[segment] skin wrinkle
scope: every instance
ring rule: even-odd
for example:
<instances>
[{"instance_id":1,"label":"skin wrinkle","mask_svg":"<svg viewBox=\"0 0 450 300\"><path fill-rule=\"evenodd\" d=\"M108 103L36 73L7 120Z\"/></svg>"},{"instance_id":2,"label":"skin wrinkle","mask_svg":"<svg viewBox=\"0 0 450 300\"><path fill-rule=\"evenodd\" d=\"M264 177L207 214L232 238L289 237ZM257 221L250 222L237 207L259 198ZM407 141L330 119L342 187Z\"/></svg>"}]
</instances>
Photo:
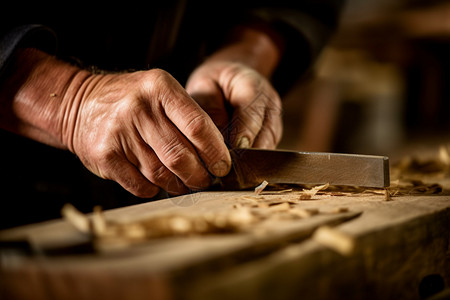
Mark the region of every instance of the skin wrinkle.
<instances>
[{"instance_id":1,"label":"skin wrinkle","mask_svg":"<svg viewBox=\"0 0 450 300\"><path fill-rule=\"evenodd\" d=\"M223 131L226 130L230 122L230 116L225 106L225 96L223 91L217 81L211 78L203 79L196 81L195 80L193 84L192 81L188 81L187 86L191 87L189 92L192 98L206 111L216 125L220 132L221 139L224 141L223 134L227 133Z\"/></svg>"},{"instance_id":2,"label":"skin wrinkle","mask_svg":"<svg viewBox=\"0 0 450 300\"><path fill-rule=\"evenodd\" d=\"M154 161L152 165L141 163L141 160L139 159L131 152L133 159L130 160L129 151L125 150L129 147L124 147L123 141L121 144L124 152L126 156L131 163L136 166L139 171L151 182L156 185L168 191L170 187L170 181L177 182L179 187L181 185L181 181L177 177L177 176L170 172L164 164ZM136 135L141 138L138 142L143 147L136 147L139 149L144 149L141 153L142 158L146 159L150 157L153 161L157 156L151 146L146 139L140 132L144 130L144 126L141 125L141 118L136 117L138 114L132 114L133 119L136 126L133 128ZM151 106L149 102L147 102L148 105L140 105L144 108L138 113L142 113L142 111L148 111L150 115L155 115L150 112L152 111ZM178 194L180 193L172 189L170 192ZM165 184L158 184L161 180ZM158 166L154 169L154 164Z\"/></svg>"},{"instance_id":3,"label":"skin wrinkle","mask_svg":"<svg viewBox=\"0 0 450 300\"><path fill-rule=\"evenodd\" d=\"M181 169L184 165L184 157L188 157L192 159L193 157L192 153L181 143L175 140L170 140L172 141L167 141L162 145L160 153L162 161L169 169L173 170L177 170ZM184 166L188 169L192 169L194 166L188 166Z\"/></svg>"},{"instance_id":4,"label":"skin wrinkle","mask_svg":"<svg viewBox=\"0 0 450 300\"><path fill-rule=\"evenodd\" d=\"M271 135L273 143L276 145L279 141L277 141L276 135L274 131L272 126L268 126L264 127L263 125L264 130L261 130L255 138L255 145L262 148L267 148L269 144L266 142L262 144L259 144L259 139L260 141L261 136L267 132ZM267 121L269 117L266 113L267 112L267 108L264 114L268 116L264 118L263 124L267 123L269 121Z\"/></svg>"},{"instance_id":5,"label":"skin wrinkle","mask_svg":"<svg viewBox=\"0 0 450 300\"><path fill-rule=\"evenodd\" d=\"M230 116L228 112L225 108L225 106L224 101L220 101L221 103L219 108L217 108L217 110L222 109L225 113L225 117L224 115L223 120L221 119L219 124L217 124L219 129L223 131L228 124L230 120ZM226 99L224 93L225 92L221 89L219 84L215 81L212 83L214 84L214 88L219 91L220 95L221 95L220 99ZM213 108L210 112L210 114L213 114L214 113L214 109ZM223 135L222 138L223 140Z\"/></svg>"},{"instance_id":6,"label":"skin wrinkle","mask_svg":"<svg viewBox=\"0 0 450 300\"><path fill-rule=\"evenodd\" d=\"M275 145L278 144L281 138L282 132L282 125L280 126L263 126L264 130L261 131L259 135L261 136L263 134L267 135L266 132L270 132L269 133L272 138L272 140ZM265 124L269 123L273 123L273 114L268 113L265 118L264 121ZM276 134L274 127L275 128L280 128L280 134ZM259 141L259 137L258 136L256 140ZM270 111L270 109L266 109L266 111Z\"/></svg>"},{"instance_id":7,"label":"skin wrinkle","mask_svg":"<svg viewBox=\"0 0 450 300\"><path fill-rule=\"evenodd\" d=\"M226 69L220 74L219 79L219 85L223 86L223 94L226 99L232 99L234 83L236 79L235 73L239 70L239 63L235 63ZM241 107L235 107L234 112L232 117L232 121L234 119L238 112ZM242 137L237 136L235 140L236 141L229 141L233 144L234 144L239 141ZM247 136L248 140L249 138L250 146L253 142L252 138Z\"/></svg>"},{"instance_id":8,"label":"skin wrinkle","mask_svg":"<svg viewBox=\"0 0 450 300\"><path fill-rule=\"evenodd\" d=\"M120 165L120 161L124 159L120 154L118 150L111 149L104 153L108 153L110 154L100 156L96 164L92 164L88 161L84 162L84 158L81 158L85 166L94 173L100 177L105 179L116 180L118 176L113 172L110 171L116 169L115 165ZM108 166L107 168L102 168L103 165ZM119 155L114 155L114 152L118 154Z\"/></svg>"},{"instance_id":9,"label":"skin wrinkle","mask_svg":"<svg viewBox=\"0 0 450 300\"><path fill-rule=\"evenodd\" d=\"M121 172L117 173L112 172L113 176L112 179L120 183L124 188L129 190L133 190L138 197L142 196L146 196L150 194L154 195L160 190L152 184L139 172L134 165L121 163L118 158L117 162L121 167ZM130 175L130 173L136 174L136 176ZM126 159L122 157L122 159Z\"/></svg>"},{"instance_id":10,"label":"skin wrinkle","mask_svg":"<svg viewBox=\"0 0 450 300\"><path fill-rule=\"evenodd\" d=\"M219 79L219 85L223 87L223 93L226 99L231 99L232 89L233 86L232 81L236 72L235 70L239 68L238 67L239 63L235 63L220 74Z\"/></svg>"},{"instance_id":11,"label":"skin wrinkle","mask_svg":"<svg viewBox=\"0 0 450 300\"><path fill-rule=\"evenodd\" d=\"M174 132L166 134L166 137L163 136L159 139L158 144L155 145L157 149L160 149L160 151L155 151L156 156L163 162L170 162L170 165L165 166L172 170L177 169L180 169L179 163L177 161L182 159L180 157L187 156L191 157L186 161L196 161L196 163L201 164L198 160L186 147L185 149L183 144L173 144L175 139L172 139ZM170 103L171 101L166 100L166 110L163 106L164 101L161 101L158 109L160 109L162 114L167 115L167 103ZM167 131L167 127L159 127L160 122L155 122L155 126L157 127L157 131L161 134ZM183 147L183 148L179 154L175 155L171 154L176 150L175 147ZM174 133L178 132L184 139L184 135L176 129L176 126L172 123L170 123L175 130ZM186 168L193 171L193 166L187 166ZM167 96L161 98L166 99L169 97ZM169 107L173 107L170 104ZM188 140L186 142L190 144ZM171 160L177 160L174 162ZM160 114L155 114L159 116ZM170 121L168 117L166 118ZM177 172L180 174L180 171ZM175 176L178 174L174 174ZM161 120L164 121L168 120Z\"/></svg>"},{"instance_id":12,"label":"skin wrinkle","mask_svg":"<svg viewBox=\"0 0 450 300\"><path fill-rule=\"evenodd\" d=\"M205 140L206 138L204 132L206 128L216 128L216 127L210 118L201 108L194 99L192 99L188 93L184 89L178 91L181 97L186 99L181 106L174 107L172 103L170 96L175 97L179 95L170 95L163 98L166 101L161 101L169 120L171 120L175 127L180 127L176 124L181 123L180 133L186 138L187 143L191 144L193 149L194 153L199 153L202 158L209 157L209 153L204 152L204 149L198 149L196 145L198 139L201 137ZM216 135L216 137L223 141L223 137L218 129L217 130L213 130ZM182 119L174 119L179 116L179 111L190 111L184 115ZM196 125L198 121L199 119L205 125ZM202 163L195 157L194 157L198 164ZM190 117L192 113L195 117ZM206 164L209 169L208 162ZM213 157L218 155L216 153ZM213 163L216 163L215 159Z\"/></svg>"},{"instance_id":13,"label":"skin wrinkle","mask_svg":"<svg viewBox=\"0 0 450 300\"><path fill-rule=\"evenodd\" d=\"M209 121L209 117L207 115L202 114L193 117L195 118L191 118L188 114L187 118L191 120L186 124L185 129L191 139L195 141L200 138L204 138L208 140L212 140L212 137L205 134L205 129L211 126L215 125ZM214 157L216 154L216 148L206 147L202 152L204 153L199 153L201 157ZM211 133L211 134L215 133L216 137L223 141L225 140L218 130ZM212 172L211 168L214 167L210 164L205 163L208 170ZM198 152L195 146L193 145L194 149Z\"/></svg>"},{"instance_id":14,"label":"skin wrinkle","mask_svg":"<svg viewBox=\"0 0 450 300\"><path fill-rule=\"evenodd\" d=\"M21 134L26 134L26 132L31 131L43 137L50 137L54 145L60 148L65 148L61 142L60 136L54 136L54 129L59 127L54 123L58 124L58 120L54 116L56 111L46 109L41 105L32 100L34 95L30 93L29 87L34 81L39 83L35 88L42 90L47 90L51 87L48 85L54 81L41 81L37 80L41 73L46 73L48 68L45 64L50 58L40 56L36 64L28 64L31 66L29 70L22 70L25 72L30 74L19 88L13 97L11 104L14 115L18 116L17 131ZM50 97L50 93L46 95L42 95L41 102L45 101L49 103L61 99L60 95L64 95L67 85L62 85L63 87L62 91L56 91L56 97ZM30 117L31 113L36 114L38 117L32 121L39 120L38 122L30 122ZM21 77L13 81L21 81ZM76 76L72 72L71 77ZM57 81L59 78L55 78Z\"/></svg>"},{"instance_id":15,"label":"skin wrinkle","mask_svg":"<svg viewBox=\"0 0 450 300\"><path fill-rule=\"evenodd\" d=\"M80 126L79 121L82 117L81 112L85 103L82 103L82 100L88 92L89 85L95 85L93 81L96 77L86 72L80 71L74 76L72 81L71 81L67 90L69 94L71 89L77 91L71 102L71 105L66 105L63 113L62 122L61 139L63 143L67 146L70 151L74 152L76 151L74 147L75 131L80 133ZM83 74L84 76L80 82L75 82L75 79ZM70 101L65 99L66 93L64 96L65 103L68 103Z\"/></svg>"},{"instance_id":16,"label":"skin wrinkle","mask_svg":"<svg viewBox=\"0 0 450 300\"><path fill-rule=\"evenodd\" d=\"M207 60L204 65L211 61L211 65L216 64L231 64L226 69L222 69L218 77L217 81L222 90L225 97L231 104L235 103L235 112L231 122L240 125L233 120L240 117L237 112L238 106L242 107L246 107L246 103L253 101L256 93L264 88L264 85L271 85L266 79L270 78L281 57L282 50L272 37L262 30L253 28L238 28L232 33L234 34L232 42L226 47L216 53ZM244 71L243 75L250 75L247 83L253 84L253 95L243 100L243 96L239 95L241 89L235 93L234 89L236 89L239 82L244 77L236 76L240 78L233 77L235 73L241 73ZM248 136L244 131L243 136L232 135L231 138L235 137L236 141L229 141L238 145L244 136L251 140L256 140L256 136ZM263 127L252 130L257 135ZM272 128L272 132L283 131ZM272 123L275 127L281 124ZM250 70L254 70L255 74L254 76ZM277 146L274 144L269 146L272 147ZM239 129L234 130L239 133ZM265 125L262 121L261 126ZM273 97L278 98L275 94ZM253 82L256 78L257 82ZM270 144L269 140L266 144ZM252 91L252 88L247 89Z\"/></svg>"}]
</instances>

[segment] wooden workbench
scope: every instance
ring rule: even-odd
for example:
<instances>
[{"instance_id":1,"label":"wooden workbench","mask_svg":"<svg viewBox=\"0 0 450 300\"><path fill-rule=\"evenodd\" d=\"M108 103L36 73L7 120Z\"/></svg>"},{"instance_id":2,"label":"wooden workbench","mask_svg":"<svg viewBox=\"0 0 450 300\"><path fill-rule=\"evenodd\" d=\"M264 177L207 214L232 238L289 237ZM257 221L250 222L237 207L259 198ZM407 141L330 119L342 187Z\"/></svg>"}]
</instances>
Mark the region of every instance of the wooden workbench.
<instances>
[{"instance_id":1,"label":"wooden workbench","mask_svg":"<svg viewBox=\"0 0 450 300\"><path fill-rule=\"evenodd\" d=\"M271 205L259 209L272 210L271 215L236 232L185 235L151 239L145 242L105 252L93 252L89 248L91 237L80 232L64 219L7 230L0 232L0 241L27 241L31 248L25 250L5 248L0 251L0 299L265 299L419 299L450 286L450 194L444 189L441 193L398 195L387 201L383 194L371 193L320 193L307 200L300 200L298 191L273 192L264 190L259 196L252 191L230 192L218 191L204 192L106 211L106 219L124 223L175 214L198 217L214 213L224 213L246 205L250 202L265 201ZM317 236L317 230L325 225L353 246L343 251ZM308 217L293 218L283 214L283 209L272 208L287 201L290 207L315 213Z\"/></svg>"}]
</instances>

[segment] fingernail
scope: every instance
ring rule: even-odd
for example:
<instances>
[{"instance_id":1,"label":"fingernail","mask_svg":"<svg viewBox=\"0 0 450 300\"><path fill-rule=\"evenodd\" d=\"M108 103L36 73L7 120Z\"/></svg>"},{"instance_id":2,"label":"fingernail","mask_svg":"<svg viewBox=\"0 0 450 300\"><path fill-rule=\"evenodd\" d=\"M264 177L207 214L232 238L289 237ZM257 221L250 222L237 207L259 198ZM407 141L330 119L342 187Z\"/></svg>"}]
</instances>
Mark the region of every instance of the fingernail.
<instances>
[{"instance_id":1,"label":"fingernail","mask_svg":"<svg viewBox=\"0 0 450 300\"><path fill-rule=\"evenodd\" d=\"M218 177L222 177L229 173L229 166L224 160L220 160L210 167L210 172L214 175Z\"/></svg>"},{"instance_id":2,"label":"fingernail","mask_svg":"<svg viewBox=\"0 0 450 300\"><path fill-rule=\"evenodd\" d=\"M246 137L241 137L238 141L236 145L237 148L249 148L250 146L250 142L248 138Z\"/></svg>"}]
</instances>

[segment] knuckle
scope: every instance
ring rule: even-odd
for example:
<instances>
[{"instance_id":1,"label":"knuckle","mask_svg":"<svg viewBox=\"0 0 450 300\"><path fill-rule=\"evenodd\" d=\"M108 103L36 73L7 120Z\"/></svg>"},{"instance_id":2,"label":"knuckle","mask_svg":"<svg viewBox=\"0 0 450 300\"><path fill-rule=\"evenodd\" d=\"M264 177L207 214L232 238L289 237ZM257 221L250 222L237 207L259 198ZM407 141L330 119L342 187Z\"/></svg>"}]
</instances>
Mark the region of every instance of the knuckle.
<instances>
[{"instance_id":1,"label":"knuckle","mask_svg":"<svg viewBox=\"0 0 450 300\"><path fill-rule=\"evenodd\" d=\"M170 75L169 73L163 70L158 68L155 68L144 72L143 75L144 75L142 78L144 82L156 82L160 80L166 80Z\"/></svg>"},{"instance_id":2,"label":"knuckle","mask_svg":"<svg viewBox=\"0 0 450 300\"><path fill-rule=\"evenodd\" d=\"M149 176L150 181L159 186L166 185L172 179L173 175L164 165L159 166L153 170Z\"/></svg>"},{"instance_id":3,"label":"knuckle","mask_svg":"<svg viewBox=\"0 0 450 300\"><path fill-rule=\"evenodd\" d=\"M108 143L104 142L100 142L92 147L91 153L91 157L93 160L99 167L105 175L109 173L108 170L114 169L118 163L118 154L110 147Z\"/></svg>"},{"instance_id":4,"label":"knuckle","mask_svg":"<svg viewBox=\"0 0 450 300\"><path fill-rule=\"evenodd\" d=\"M150 74L156 78L165 78L170 76L168 72L162 69L156 68L155 68L148 71L149 73Z\"/></svg>"},{"instance_id":5,"label":"knuckle","mask_svg":"<svg viewBox=\"0 0 450 300\"><path fill-rule=\"evenodd\" d=\"M169 86L167 85L172 85L172 84L177 81L167 72L161 69L151 69L149 74L149 78L146 81L151 83L153 88L158 89L160 89Z\"/></svg>"},{"instance_id":6,"label":"knuckle","mask_svg":"<svg viewBox=\"0 0 450 300\"><path fill-rule=\"evenodd\" d=\"M173 143L168 143L163 151L164 163L168 169L173 170L183 170L186 164L189 159L190 153L188 149L182 144L178 142Z\"/></svg>"},{"instance_id":7,"label":"knuckle","mask_svg":"<svg viewBox=\"0 0 450 300\"><path fill-rule=\"evenodd\" d=\"M155 196L159 191L158 187L138 177L132 176L120 176L118 179L119 183L128 191L134 195L141 198L147 198Z\"/></svg>"},{"instance_id":8,"label":"knuckle","mask_svg":"<svg viewBox=\"0 0 450 300\"><path fill-rule=\"evenodd\" d=\"M129 190L132 194L140 198L149 198L153 197L158 193L160 189L159 188L155 186L142 185L138 185Z\"/></svg>"},{"instance_id":9,"label":"knuckle","mask_svg":"<svg viewBox=\"0 0 450 300\"><path fill-rule=\"evenodd\" d=\"M197 138L207 138L206 134L207 134L208 129L209 131L211 125L207 115L198 114L192 118L187 124L185 128L185 133L188 137Z\"/></svg>"},{"instance_id":10,"label":"knuckle","mask_svg":"<svg viewBox=\"0 0 450 300\"><path fill-rule=\"evenodd\" d=\"M140 73L141 75L138 79L138 84L142 87L144 91L147 91L152 92L165 86L169 79L170 80L171 76L169 73L161 69L157 69L153 69L146 71L144 71Z\"/></svg>"}]
</instances>

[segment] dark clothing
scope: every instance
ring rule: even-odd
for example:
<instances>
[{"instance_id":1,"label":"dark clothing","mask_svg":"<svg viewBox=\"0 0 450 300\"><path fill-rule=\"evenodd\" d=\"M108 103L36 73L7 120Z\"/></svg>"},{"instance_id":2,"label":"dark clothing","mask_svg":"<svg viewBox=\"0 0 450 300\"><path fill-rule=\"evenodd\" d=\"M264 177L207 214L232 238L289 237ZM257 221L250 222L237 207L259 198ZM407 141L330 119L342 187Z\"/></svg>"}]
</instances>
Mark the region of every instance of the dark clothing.
<instances>
[{"instance_id":1,"label":"dark clothing","mask_svg":"<svg viewBox=\"0 0 450 300\"><path fill-rule=\"evenodd\" d=\"M26 9L13 9L7 20L0 21L0 71L16 45L23 43L27 46L35 46L54 53L65 59L73 59L87 66L94 66L100 69L113 70L145 69L157 67L164 68L182 83L195 65L206 55L223 43L227 32L234 25L250 21L258 21L268 23L286 38L287 50L280 67L289 74L283 73L283 81L289 78L297 78L317 55L326 42L337 23L342 0L267 1L257 0L236 1L232 0L219 2L209 1L165 0L149 5L142 1L133 5L127 5L101 7L81 6L72 7L64 3L63 10L53 4L46 6L39 0L29 5ZM56 41L51 40L52 32L45 34L42 30L54 30ZM32 26L28 24L39 24L47 27ZM22 25L26 26L17 30Z\"/></svg>"},{"instance_id":2,"label":"dark clothing","mask_svg":"<svg viewBox=\"0 0 450 300\"><path fill-rule=\"evenodd\" d=\"M287 48L273 79L274 86L280 92L286 91L305 71L320 51L337 25L339 13L343 5L340 0L320 1L316 0L298 1L206 1L167 0L149 4L141 1L132 5L121 3L119 7L111 3L106 7L79 4L53 3L47 6L38 0L22 8L23 3L11 4L7 17L0 22L0 82L9 59L18 47L35 47L87 68L111 71L139 70L157 67L169 71L183 86L189 74L199 62L225 42L229 29L236 25L250 21L271 26L283 36ZM82 210L90 210L94 204L100 204L107 208L143 201L130 195L116 184L103 180L88 172L72 153L59 150L0 131L3 146L1 151L3 180L0 184L3 194L0 204L0 227L16 225L9 216L13 216L18 222L21 212L28 217L26 223L59 216L59 208L66 202L72 202Z\"/></svg>"}]
</instances>

